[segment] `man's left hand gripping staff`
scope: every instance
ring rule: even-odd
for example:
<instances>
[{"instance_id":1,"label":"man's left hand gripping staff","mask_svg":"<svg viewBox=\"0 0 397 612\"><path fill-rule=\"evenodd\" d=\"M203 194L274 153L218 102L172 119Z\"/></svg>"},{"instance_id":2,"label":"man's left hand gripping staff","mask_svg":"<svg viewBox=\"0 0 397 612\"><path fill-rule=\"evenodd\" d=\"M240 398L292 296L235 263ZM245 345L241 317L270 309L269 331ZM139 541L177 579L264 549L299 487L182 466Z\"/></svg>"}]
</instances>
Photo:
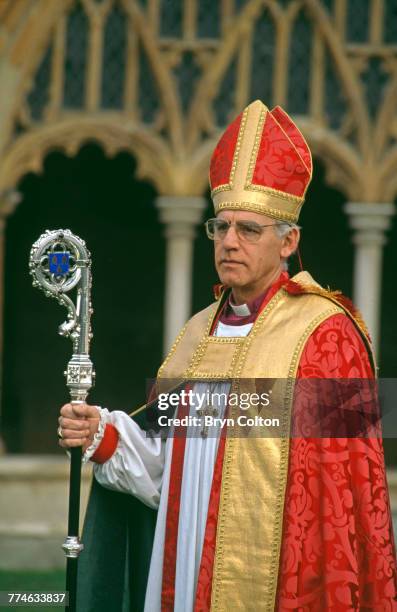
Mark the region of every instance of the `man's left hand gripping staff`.
<instances>
[{"instance_id":1,"label":"man's left hand gripping staff","mask_svg":"<svg viewBox=\"0 0 397 612\"><path fill-rule=\"evenodd\" d=\"M69 403L63 406L60 412L58 433L60 446L66 449L74 447L82 446L83 453L92 443L94 436L98 429L100 418L99 410L94 406L86 404L79 404L73 405Z\"/></svg>"}]
</instances>

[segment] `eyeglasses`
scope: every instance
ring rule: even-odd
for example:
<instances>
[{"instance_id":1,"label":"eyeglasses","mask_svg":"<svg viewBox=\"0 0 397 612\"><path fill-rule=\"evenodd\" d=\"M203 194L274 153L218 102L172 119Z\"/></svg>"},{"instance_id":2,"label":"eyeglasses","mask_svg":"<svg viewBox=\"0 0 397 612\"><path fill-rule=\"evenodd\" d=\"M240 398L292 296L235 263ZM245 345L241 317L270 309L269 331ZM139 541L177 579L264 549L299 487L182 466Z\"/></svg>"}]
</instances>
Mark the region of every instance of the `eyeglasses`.
<instances>
[{"instance_id":1,"label":"eyeglasses","mask_svg":"<svg viewBox=\"0 0 397 612\"><path fill-rule=\"evenodd\" d=\"M223 219L213 218L206 221L205 224L206 232L209 239L216 241L220 241L224 239L230 227L233 225L238 236L241 240L252 243L258 242L263 232L263 228L269 227L273 227L277 225L285 225L285 223L278 223L262 225L253 221L239 220L233 223L230 222Z\"/></svg>"}]
</instances>

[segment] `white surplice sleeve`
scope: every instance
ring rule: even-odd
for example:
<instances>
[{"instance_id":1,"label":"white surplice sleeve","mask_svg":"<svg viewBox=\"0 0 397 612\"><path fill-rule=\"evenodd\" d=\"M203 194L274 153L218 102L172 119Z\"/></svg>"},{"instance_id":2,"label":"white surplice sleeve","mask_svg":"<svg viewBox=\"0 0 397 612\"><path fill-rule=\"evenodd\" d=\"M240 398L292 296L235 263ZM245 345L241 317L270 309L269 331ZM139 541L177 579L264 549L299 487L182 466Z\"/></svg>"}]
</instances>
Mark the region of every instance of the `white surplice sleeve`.
<instances>
[{"instance_id":1,"label":"white surplice sleeve","mask_svg":"<svg viewBox=\"0 0 397 612\"><path fill-rule=\"evenodd\" d=\"M110 412L106 409L100 408L102 425L110 422L117 430L119 434L118 446L112 456L103 464L94 464L94 474L97 481L106 488L133 495L150 507L157 509L159 505L164 466L165 442L158 438L147 437L145 432L125 413L121 411ZM88 455L92 455L101 439L98 439L96 445L87 449Z\"/></svg>"}]
</instances>

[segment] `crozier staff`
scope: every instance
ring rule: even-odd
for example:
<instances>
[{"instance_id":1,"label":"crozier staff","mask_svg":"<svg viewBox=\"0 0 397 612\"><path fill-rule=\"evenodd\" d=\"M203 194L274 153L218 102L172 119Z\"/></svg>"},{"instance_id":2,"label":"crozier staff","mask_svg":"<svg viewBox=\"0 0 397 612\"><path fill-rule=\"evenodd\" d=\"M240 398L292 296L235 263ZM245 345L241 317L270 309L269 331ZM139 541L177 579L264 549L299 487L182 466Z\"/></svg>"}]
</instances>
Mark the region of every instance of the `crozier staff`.
<instances>
[{"instance_id":1,"label":"crozier staff","mask_svg":"<svg viewBox=\"0 0 397 612\"><path fill-rule=\"evenodd\" d=\"M65 372L66 380L73 406L85 404L95 377L94 369L89 355L90 341L92 337L90 321L92 312L91 301L91 257L84 241L70 231L71 230L48 230L33 244L30 254L29 269L33 279L33 286L40 288L47 296L55 299L68 310L68 318L58 329L59 334L70 338L73 343L73 354ZM68 597L66 609L70 612L76 611L78 557L83 547L79 538L80 487L81 477L81 445L71 445L69 491L68 534L62 547L67 558L66 575L66 589ZM76 289L76 298L75 303L68 294ZM58 429L58 437L62 438L62 432Z\"/></svg>"}]
</instances>

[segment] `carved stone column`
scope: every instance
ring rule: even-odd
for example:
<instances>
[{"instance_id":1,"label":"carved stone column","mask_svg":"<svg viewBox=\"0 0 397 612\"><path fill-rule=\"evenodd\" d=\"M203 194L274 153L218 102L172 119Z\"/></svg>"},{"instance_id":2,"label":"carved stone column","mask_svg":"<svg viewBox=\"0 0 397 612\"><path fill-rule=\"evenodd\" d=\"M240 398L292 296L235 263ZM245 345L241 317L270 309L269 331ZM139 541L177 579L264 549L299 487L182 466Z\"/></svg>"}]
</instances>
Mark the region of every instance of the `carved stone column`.
<instances>
[{"instance_id":1,"label":"carved stone column","mask_svg":"<svg viewBox=\"0 0 397 612\"><path fill-rule=\"evenodd\" d=\"M8 216L13 213L16 207L21 200L21 194L13 189L0 194L0 389L2 388L3 370L3 356L4 324L3 318L4 302L4 257L6 221ZM1 405L1 394L0 396L0 455L5 453L5 447L1 429L2 414Z\"/></svg>"},{"instance_id":2,"label":"carved stone column","mask_svg":"<svg viewBox=\"0 0 397 612\"><path fill-rule=\"evenodd\" d=\"M350 226L354 229L353 242L355 246L354 271L354 301L361 311L369 329L373 342L376 355L379 347L380 313L382 273L383 247L387 240L384 233L390 228L391 218L395 213L395 209L393 203L363 203L353 202L345 205L345 211L349 216Z\"/></svg>"},{"instance_id":3,"label":"carved stone column","mask_svg":"<svg viewBox=\"0 0 397 612\"><path fill-rule=\"evenodd\" d=\"M177 335L191 314L191 298L193 251L193 246L196 225L200 222L207 203L205 197L181 196L159 196L156 200L156 205L159 211L160 219L165 225L166 249L166 279L164 325L164 353L167 353Z\"/></svg>"}]
</instances>

